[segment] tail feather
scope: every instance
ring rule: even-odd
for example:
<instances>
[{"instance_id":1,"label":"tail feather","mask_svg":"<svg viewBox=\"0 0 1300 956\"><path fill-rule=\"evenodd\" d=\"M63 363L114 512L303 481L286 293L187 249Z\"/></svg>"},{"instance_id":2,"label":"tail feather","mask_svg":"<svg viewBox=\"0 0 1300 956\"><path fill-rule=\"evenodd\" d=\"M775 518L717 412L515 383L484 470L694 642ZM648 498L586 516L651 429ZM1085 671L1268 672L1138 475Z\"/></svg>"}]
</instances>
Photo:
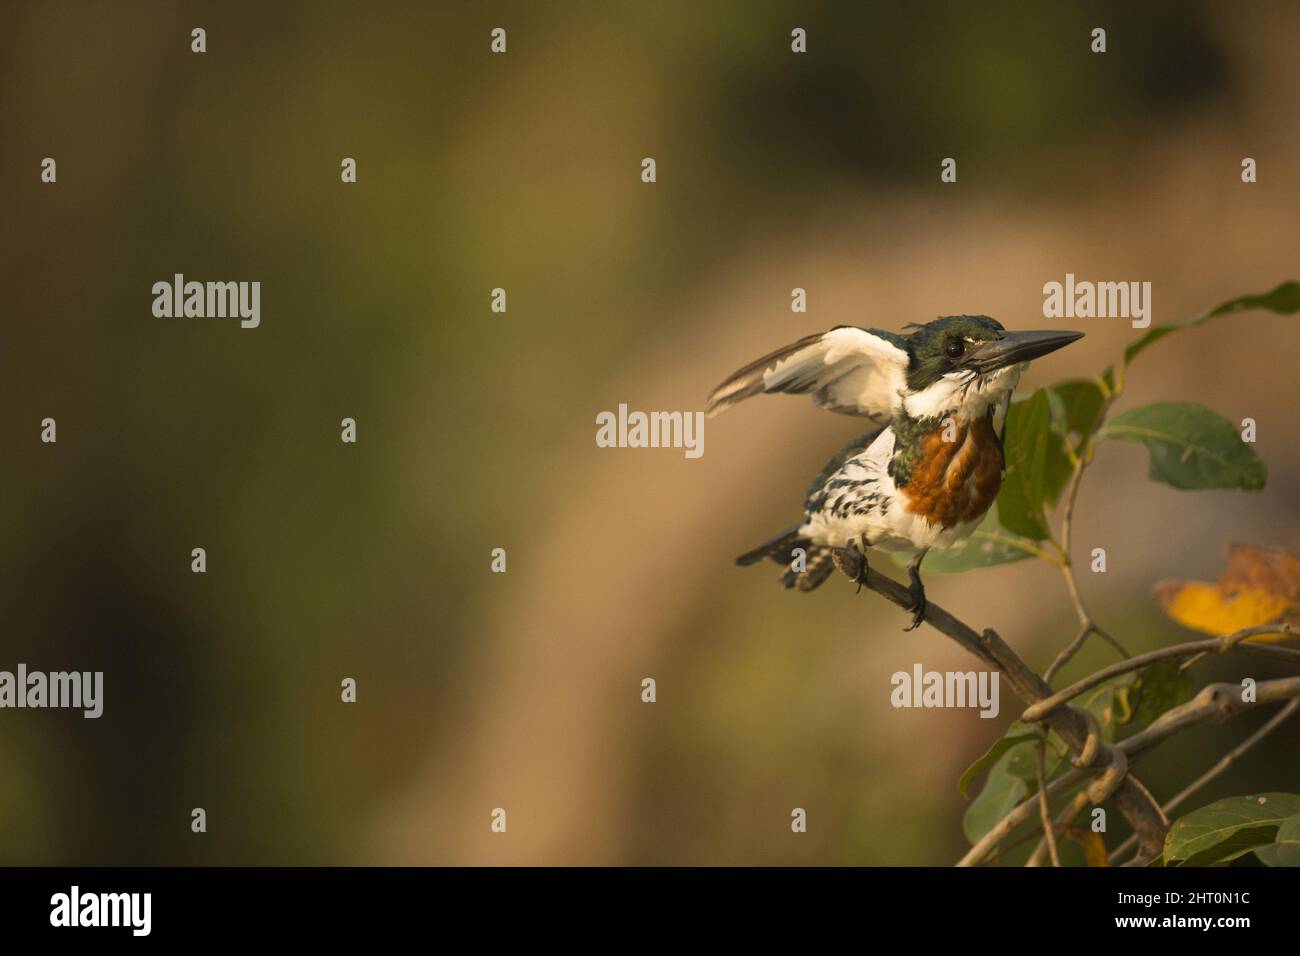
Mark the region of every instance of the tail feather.
<instances>
[{"instance_id":1,"label":"tail feather","mask_svg":"<svg viewBox=\"0 0 1300 956\"><path fill-rule=\"evenodd\" d=\"M780 576L781 583L787 588L794 588L802 592L812 592L825 581L835 569L831 549L809 545L807 549L806 570L801 573L789 568Z\"/></svg>"},{"instance_id":2,"label":"tail feather","mask_svg":"<svg viewBox=\"0 0 1300 956\"><path fill-rule=\"evenodd\" d=\"M779 580L787 588L793 588L803 592L812 591L822 584L834 569L832 549L818 546L801 537L798 532L800 525L796 524L736 559L736 565L749 566L767 558L786 567ZM806 553L805 570L797 571L792 568L793 550L800 547Z\"/></svg>"},{"instance_id":3,"label":"tail feather","mask_svg":"<svg viewBox=\"0 0 1300 956\"><path fill-rule=\"evenodd\" d=\"M756 548L737 557L735 563L741 566L748 566L756 563L767 556L780 563L788 563L791 559L791 550L799 545L801 540L798 534L799 525L797 523Z\"/></svg>"}]
</instances>

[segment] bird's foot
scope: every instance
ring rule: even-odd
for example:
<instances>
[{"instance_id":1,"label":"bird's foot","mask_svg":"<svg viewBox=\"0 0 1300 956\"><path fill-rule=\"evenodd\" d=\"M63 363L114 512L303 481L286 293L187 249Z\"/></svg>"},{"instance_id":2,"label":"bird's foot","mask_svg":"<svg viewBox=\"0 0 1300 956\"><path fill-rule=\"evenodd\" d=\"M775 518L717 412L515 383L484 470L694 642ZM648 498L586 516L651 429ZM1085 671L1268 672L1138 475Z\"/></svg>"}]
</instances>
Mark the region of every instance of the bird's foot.
<instances>
[{"instance_id":1,"label":"bird's foot","mask_svg":"<svg viewBox=\"0 0 1300 956\"><path fill-rule=\"evenodd\" d=\"M924 619L927 607L927 602L924 587L917 581L909 589L909 593L912 599L912 603L907 609L911 611L913 615L911 623L904 630L909 631L918 628Z\"/></svg>"},{"instance_id":2,"label":"bird's foot","mask_svg":"<svg viewBox=\"0 0 1300 956\"><path fill-rule=\"evenodd\" d=\"M857 573L854 578L857 585L855 593L860 593L862 586L866 583L869 568L867 554L867 543L866 534L860 535L860 549L855 548L858 552L860 560Z\"/></svg>"},{"instance_id":3,"label":"bird's foot","mask_svg":"<svg viewBox=\"0 0 1300 956\"><path fill-rule=\"evenodd\" d=\"M860 592L867 579L869 567L866 551L868 550L864 534L861 539L861 547L854 541L850 541L845 549L835 549L832 553L832 559L839 570L857 584L857 589L856 593Z\"/></svg>"},{"instance_id":4,"label":"bird's foot","mask_svg":"<svg viewBox=\"0 0 1300 956\"><path fill-rule=\"evenodd\" d=\"M912 602L909 608L913 614L912 622L904 631L911 631L920 626L924 619L927 607L927 601L924 586L920 577L919 568L925 554L924 550L908 565L909 581L909 594Z\"/></svg>"}]
</instances>

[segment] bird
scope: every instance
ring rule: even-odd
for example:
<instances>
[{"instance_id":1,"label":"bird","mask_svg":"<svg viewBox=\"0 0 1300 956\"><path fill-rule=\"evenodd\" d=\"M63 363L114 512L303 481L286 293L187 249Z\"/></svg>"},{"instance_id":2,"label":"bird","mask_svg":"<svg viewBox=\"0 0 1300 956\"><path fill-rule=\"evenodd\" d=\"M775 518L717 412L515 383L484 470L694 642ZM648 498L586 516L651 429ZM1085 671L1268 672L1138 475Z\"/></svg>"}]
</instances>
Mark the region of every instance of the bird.
<instances>
[{"instance_id":1,"label":"bird","mask_svg":"<svg viewBox=\"0 0 1300 956\"><path fill-rule=\"evenodd\" d=\"M925 619L926 597L919 569L928 551L956 546L973 532L995 500L1005 472L1004 435L1010 398L1028 364L1084 336L1079 331L1012 331L986 315L951 315L905 326L903 333L846 325L808 336L767 354L736 371L709 394L704 414L710 418L757 394L809 394L817 408L867 419L874 426L841 449L815 478L806 493L803 519L735 560L738 565L749 566L767 558L788 567L779 579L788 588L812 592L838 567L862 586L867 577L868 547L907 555L912 631Z\"/></svg>"}]
</instances>

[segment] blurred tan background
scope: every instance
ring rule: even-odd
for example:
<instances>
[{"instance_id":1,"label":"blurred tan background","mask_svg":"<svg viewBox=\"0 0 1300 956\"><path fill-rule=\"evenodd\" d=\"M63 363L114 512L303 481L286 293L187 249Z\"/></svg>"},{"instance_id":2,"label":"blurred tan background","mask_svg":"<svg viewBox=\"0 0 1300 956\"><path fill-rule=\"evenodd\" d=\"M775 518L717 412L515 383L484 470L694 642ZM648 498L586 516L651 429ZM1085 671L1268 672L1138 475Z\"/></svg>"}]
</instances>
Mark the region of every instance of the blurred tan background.
<instances>
[{"instance_id":1,"label":"blurred tan background","mask_svg":"<svg viewBox=\"0 0 1300 956\"><path fill-rule=\"evenodd\" d=\"M1135 333L1123 319L1043 320L1042 283L1078 278L1151 281L1157 323L1300 276L1300 68L1295 4L845 5L782 3L218 4L3 4L0 9L0 253L8 301L3 323L0 668L105 670L105 716L0 711L0 863L948 864L965 851L956 778L1017 713L1008 691L999 720L889 707L889 675L900 668L965 669L975 663L930 628L904 635L905 614L837 579L811 596L783 592L773 567L735 569L731 559L796 519L806 482L858 426L793 399L758 400L707 424L704 455L595 447L595 415L605 409L700 409L707 389L748 359L802 335L846 322L892 329L952 312L985 312L1016 328L1074 325L1088 337L1031 370L1025 388L1102 369ZM1081 490L1078 553L1106 546L1110 572L1081 582L1099 621L1137 650L1185 638L1148 596L1159 577L1216 578L1229 540L1300 548L1294 318L1246 314L1164 341L1139 360L1123 408L1158 399L1200 401L1235 421L1254 416L1270 480L1263 494L1185 493L1147 483L1141 448L1107 445ZM1027 562L928 581L930 597L977 626L993 626L1040 669L1075 630L1056 569ZM262 326L152 317L150 285L177 272L199 280L261 280ZM1189 733L1146 763L1145 783L1168 797L1259 720ZM1295 726L1251 755L1205 795L1300 788ZM1200 680L1240 676L1231 661L1197 665ZM1066 677L1110 661L1101 645L1080 656ZM939 184L942 157L958 158L958 184ZM488 573L491 548L507 548L509 573ZM38 443L43 417L58 419L58 445ZM1088 52L1092 27L1107 27L1109 53ZM359 680L359 703L338 702L343 676ZM358 445L338 442L342 417L357 418ZM494 26L508 29L508 54L488 54ZM808 29L809 54L789 52L792 27ZM209 833L190 834L190 808L207 809ZM358 184L339 183L342 157L358 159ZM488 832L492 808L507 808L509 833ZM1259 183L1240 183L1242 157L1259 161ZM58 184L39 183L43 157L57 158ZM809 833L790 834L794 806L808 809ZM208 549L208 574L188 570L194 546ZM794 286L809 290L806 316L788 308ZM658 183L639 182L643 156L658 160ZM488 311L494 286L508 290L509 312ZM644 676L657 678L658 703L639 702ZM207 29L208 53L189 52L194 26Z\"/></svg>"}]
</instances>

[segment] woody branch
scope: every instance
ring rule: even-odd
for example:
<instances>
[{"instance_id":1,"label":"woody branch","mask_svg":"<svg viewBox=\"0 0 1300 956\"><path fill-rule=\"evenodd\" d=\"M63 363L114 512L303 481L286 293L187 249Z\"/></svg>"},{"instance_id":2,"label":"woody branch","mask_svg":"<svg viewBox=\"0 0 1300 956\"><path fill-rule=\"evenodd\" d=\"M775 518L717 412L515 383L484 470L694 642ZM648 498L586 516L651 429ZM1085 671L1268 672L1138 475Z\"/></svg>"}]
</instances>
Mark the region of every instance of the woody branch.
<instances>
[{"instance_id":1,"label":"woody branch","mask_svg":"<svg viewBox=\"0 0 1300 956\"><path fill-rule=\"evenodd\" d=\"M1029 705L1026 715L1057 733L1074 754L1075 768L1047 786L1047 797L1056 796L1091 776L1097 776L1087 788L1087 799L1096 805L1111 797L1137 838L1138 851L1130 865L1144 865L1160 853L1169 822L1159 804L1129 769L1128 756L1137 756L1173 733L1210 719L1224 720L1256 705L1241 703L1233 685L1208 685L1193 700L1162 715L1145 730L1114 746L1104 744L1094 716L1067 703L1083 689L1070 688L1058 695L991 628L978 632L930 600L922 619L977 657L1000 672L1018 697ZM1260 630L1249 628L1249 633L1190 643L1121 662L1121 672L1141 667L1151 659L1194 655L1208 650L1260 653L1264 645L1240 644L1242 638ZM1023 801L964 857L958 865L977 865L1017 826L1039 810L1037 799ZM911 609L912 596L906 587L869 567L862 584L902 609ZM1300 697L1300 677L1261 682L1257 687L1257 703L1266 704ZM1271 646L1266 653L1300 660L1300 652Z\"/></svg>"}]
</instances>

